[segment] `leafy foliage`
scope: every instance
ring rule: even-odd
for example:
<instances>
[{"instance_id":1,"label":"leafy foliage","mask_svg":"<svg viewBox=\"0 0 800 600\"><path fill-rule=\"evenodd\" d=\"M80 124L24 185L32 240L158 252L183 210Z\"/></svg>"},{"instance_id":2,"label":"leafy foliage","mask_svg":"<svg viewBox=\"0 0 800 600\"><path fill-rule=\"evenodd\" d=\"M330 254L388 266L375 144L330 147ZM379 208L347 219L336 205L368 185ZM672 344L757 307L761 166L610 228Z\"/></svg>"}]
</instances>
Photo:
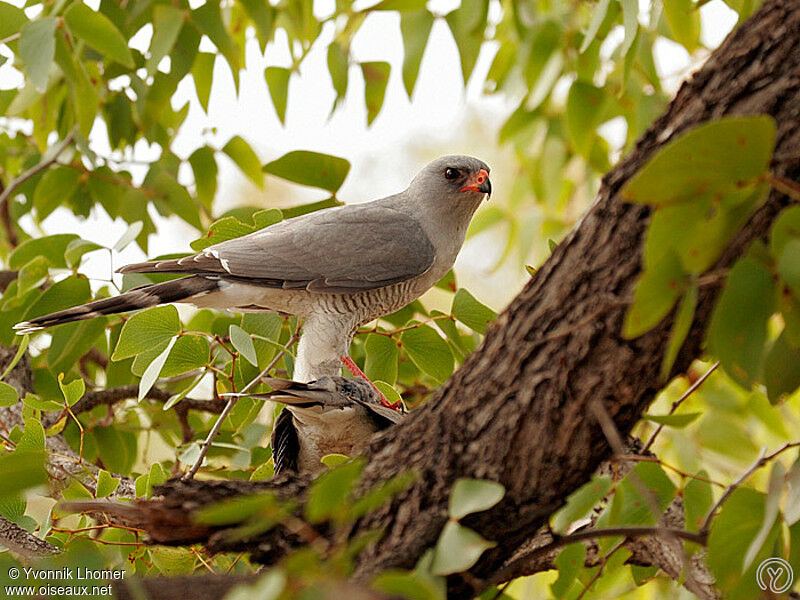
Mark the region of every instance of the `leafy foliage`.
<instances>
[{"instance_id":1,"label":"leafy foliage","mask_svg":"<svg viewBox=\"0 0 800 600\"><path fill-rule=\"evenodd\" d=\"M431 36L440 29L452 36L463 81L514 106L496 133L515 177L504 182L504 197L479 211L467 235L500 246L496 267L539 265L594 196L601 176L660 113L673 91L653 57L665 39L678 44L696 59L704 53L698 2L665 0L641 11L634 0L588 3L464 1L447 12L419 0L383 0L370 7L337 0L325 15L309 2L133 2L100 1L96 6L69 0L16 6L0 1L2 60L21 77L17 88L0 90L4 120L0 137L3 196L0 206L0 256L14 276L0 299L0 343L18 348L0 381L0 408L20 404L24 424L3 432L0 445L0 514L66 550L50 563L123 567L141 574L193 572L210 566L219 572L249 572L253 565L233 555L202 556L197 549L144 546L132 530L102 526L87 540L88 516L66 521L57 508L45 518L29 504L48 481L44 466L49 439L59 435L82 461L85 476L54 492L65 498L113 497L132 483L137 497L150 497L154 487L198 460L201 441L218 417L211 408L222 393L241 389L272 361L278 376L292 376L296 319L275 315L237 315L159 307L128 316L102 318L65 325L30 338L17 338L10 327L19 321L116 293L113 283L88 280L86 260L102 255L118 265L119 253L134 244L147 255L161 216L185 222L196 238L189 246L196 251L307 212L336 206L352 165L346 158L299 148L280 156L262 157L247 129L219 142L211 135L191 149L180 142L190 108L179 89L190 89L207 115L229 71L237 91L249 39L262 55L283 44L290 61L265 68L265 104L271 102L281 123L292 118L293 85L313 47L322 48L333 91L332 111L355 100L368 125L379 124L396 78L409 98L415 93ZM656 328L671 311L677 314L660 367L666 385L636 431L643 436L663 425L653 462L640 462L628 476L600 474L570 497L551 522L559 534L590 518L599 526L653 525L666 505L682 497L688 530L699 531L722 488L752 461L760 447L798 438L800 351L800 208L788 208L776 219L767 244L758 243L728 272L713 270L718 257L776 183L769 169L776 127L769 119L757 116L719 120L677 135L624 189L619 199L649 205L652 214L641 273L621 334L633 339ZM353 342L352 355L388 398L416 407L466 359L496 318L479 289L466 290L451 272L431 295L363 329ZM710 523L707 562L727 597L753 598L755 566L766 556L800 557L800 466L781 463L776 455L770 480L747 482L730 496ZM404 474L374 490L357 493L362 462L330 455L303 512L268 495L222 503L201 516L207 524L238 524L243 537L286 525L346 530L348 524L398 497L415 475ZM491 510L505 495L498 483L462 479L451 492L450 514L438 540L412 571L382 571L372 583L376 589L407 598L444 599L445 575L468 570L493 543L460 522L472 512ZM645 567L629 566L615 538L602 540L603 566L587 566L584 544L569 544L556 557L557 577L528 580L543 596L611 598L636 584L652 597L676 597L678 584ZM217 478L262 480L274 471L260 399L242 398L224 421L203 467ZM240 597L313 597L320 585L347 578L354 557L370 540L347 540L324 552L304 547ZM280 180L323 192L322 201L280 208L245 205L224 212L219 208L220 172L228 160L258 189ZM687 375L668 381L706 285L725 281L706 335L707 358L723 367L687 398L680 398L710 363L696 363ZM367 18L386 11L397 13L404 51L401 66L379 52L366 60L354 40ZM128 229L114 245L99 235L45 234L64 211L83 221L101 211ZM80 410L83 400L102 387L135 390L117 403ZM34 393L21 393L9 373L28 355ZM165 279L159 275L125 275L121 289ZM744 19L759 3L727 2ZM623 132L620 145L606 133L612 122ZM136 159L140 147L151 149L145 164ZM489 59L488 72L479 68L481 54ZM106 137L111 156L97 149ZM503 597L520 597L513 584Z\"/></svg>"}]
</instances>

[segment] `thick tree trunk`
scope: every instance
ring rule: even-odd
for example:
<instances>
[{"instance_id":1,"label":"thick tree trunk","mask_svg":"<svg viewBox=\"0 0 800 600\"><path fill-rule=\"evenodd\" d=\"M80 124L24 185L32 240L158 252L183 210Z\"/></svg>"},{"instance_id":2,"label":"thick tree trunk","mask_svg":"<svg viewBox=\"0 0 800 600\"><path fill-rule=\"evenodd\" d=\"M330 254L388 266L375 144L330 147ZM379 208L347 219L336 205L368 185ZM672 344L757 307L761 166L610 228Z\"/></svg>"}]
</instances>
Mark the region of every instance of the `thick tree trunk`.
<instances>
[{"instance_id":1,"label":"thick tree trunk","mask_svg":"<svg viewBox=\"0 0 800 600\"><path fill-rule=\"evenodd\" d=\"M371 444L363 484L365 488L411 467L421 474L414 484L390 504L355 525L356 531L382 527L385 537L359 557L354 577L363 581L387 567L411 567L435 542L447 518L447 501L454 482L461 477L487 478L502 483L508 492L496 508L467 518L464 523L498 545L483 555L470 574L469 581L487 582L593 472L610 453L609 445L590 409L591 401L600 401L622 434L630 431L662 385L658 373L673 317L639 339L627 340L620 336L622 322L641 264L642 247L651 209L623 203L617 194L623 185L664 143L697 124L726 115L770 114L779 126L773 172L797 180L800 169L800 0L768 0L753 17L743 24L681 89L666 111L643 136L632 153L605 177L598 197L590 211L488 331L483 344L425 406ZM774 191L725 252L715 269L728 268L754 239L763 237L788 198ZM673 370L681 373L701 351L701 342L720 284L702 288L695 320ZM208 484L198 483L164 487L168 502L176 507L193 486L208 490ZM453 596L469 595L474 591L459 578L450 578Z\"/></svg>"}]
</instances>

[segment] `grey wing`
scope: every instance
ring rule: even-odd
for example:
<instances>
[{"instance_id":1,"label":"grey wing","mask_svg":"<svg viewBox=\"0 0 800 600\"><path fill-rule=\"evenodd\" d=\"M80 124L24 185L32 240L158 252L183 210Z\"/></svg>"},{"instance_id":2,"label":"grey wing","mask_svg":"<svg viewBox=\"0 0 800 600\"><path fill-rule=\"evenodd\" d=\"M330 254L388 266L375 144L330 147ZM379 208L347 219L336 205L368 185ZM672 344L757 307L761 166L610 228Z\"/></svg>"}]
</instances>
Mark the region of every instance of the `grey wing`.
<instances>
[{"instance_id":1,"label":"grey wing","mask_svg":"<svg viewBox=\"0 0 800 600\"><path fill-rule=\"evenodd\" d=\"M274 465L274 471L276 475L285 472L298 472L298 461L300 450L298 434L294 423L292 414L289 410L283 409L276 419L271 438L271 442Z\"/></svg>"},{"instance_id":2,"label":"grey wing","mask_svg":"<svg viewBox=\"0 0 800 600\"><path fill-rule=\"evenodd\" d=\"M358 206L348 206L325 210L290 219L245 236L211 246L199 254L181 259L137 264L122 268L120 272L164 272L215 275L227 278L240 278L254 284L290 289L301 288L321 292L350 293L382 287L414 278L426 272L434 262L435 250L429 238L418 222L404 213L382 204L371 203Z\"/></svg>"}]
</instances>

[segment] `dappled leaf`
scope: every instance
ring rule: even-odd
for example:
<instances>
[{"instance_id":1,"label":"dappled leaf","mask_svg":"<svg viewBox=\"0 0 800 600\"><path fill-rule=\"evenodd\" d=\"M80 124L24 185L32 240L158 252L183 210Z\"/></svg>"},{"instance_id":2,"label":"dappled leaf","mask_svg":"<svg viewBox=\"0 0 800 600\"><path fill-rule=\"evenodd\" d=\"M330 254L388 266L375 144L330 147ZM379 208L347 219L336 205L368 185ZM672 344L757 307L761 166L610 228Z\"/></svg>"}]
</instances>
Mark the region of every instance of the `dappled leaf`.
<instances>
[{"instance_id":1,"label":"dappled leaf","mask_svg":"<svg viewBox=\"0 0 800 600\"><path fill-rule=\"evenodd\" d=\"M453 370L453 355L447 343L434 329L426 325L418 325L412 322L409 326L414 326L401 334L402 349L420 370L441 382L448 378Z\"/></svg>"},{"instance_id":2,"label":"dappled leaf","mask_svg":"<svg viewBox=\"0 0 800 600\"><path fill-rule=\"evenodd\" d=\"M640 336L654 327L668 314L683 291L687 277L679 260L675 254L670 252L666 254L657 264L647 267L637 282L634 291L634 299L626 314L623 329L623 335L630 339Z\"/></svg>"},{"instance_id":3,"label":"dappled leaf","mask_svg":"<svg viewBox=\"0 0 800 600\"><path fill-rule=\"evenodd\" d=\"M505 488L500 484L494 481L465 478L461 478L456 481L450 494L448 511L451 518L460 519L470 514L487 510L500 502L505 494Z\"/></svg>"},{"instance_id":4,"label":"dappled leaf","mask_svg":"<svg viewBox=\"0 0 800 600\"><path fill-rule=\"evenodd\" d=\"M725 287L714 309L707 335L707 343L710 351L718 358L728 374L741 384L749 387L758 375L762 362L767 332L767 321L772 313L772 300L774 296L774 283L771 273L752 256L748 255L738 261L729 274Z\"/></svg>"},{"instance_id":5,"label":"dappled leaf","mask_svg":"<svg viewBox=\"0 0 800 600\"><path fill-rule=\"evenodd\" d=\"M474 531L454 521L448 521L441 533L435 549L431 572L437 575L446 575L465 571L475 564L484 551L495 546L494 542L487 541Z\"/></svg>"},{"instance_id":6,"label":"dappled leaf","mask_svg":"<svg viewBox=\"0 0 800 600\"><path fill-rule=\"evenodd\" d=\"M775 135L775 123L770 117L758 116L754 117L727 117L701 125L669 142L652 157L627 183L621 192L624 201L660 205L691 200L695 196L706 194L726 193L744 185L753 183L766 172L773 150Z\"/></svg>"},{"instance_id":7,"label":"dappled leaf","mask_svg":"<svg viewBox=\"0 0 800 600\"><path fill-rule=\"evenodd\" d=\"M112 360L121 360L145 351L164 343L177 334L180 329L180 322L177 310L173 305L147 309L135 314L125 322L119 340L112 356Z\"/></svg>"},{"instance_id":8,"label":"dappled leaf","mask_svg":"<svg viewBox=\"0 0 800 600\"><path fill-rule=\"evenodd\" d=\"M292 151L265 165L262 169L268 173L299 184L324 189L334 193L341 187L350 169L350 163L346 159L321 153L306 151Z\"/></svg>"},{"instance_id":9,"label":"dappled leaf","mask_svg":"<svg viewBox=\"0 0 800 600\"><path fill-rule=\"evenodd\" d=\"M110 58L129 68L134 68L134 61L125 38L109 19L103 14L93 10L81 2L75 2L64 12L64 18L71 32L92 47Z\"/></svg>"},{"instance_id":10,"label":"dappled leaf","mask_svg":"<svg viewBox=\"0 0 800 600\"><path fill-rule=\"evenodd\" d=\"M382 108L391 68L390 64L386 62L373 61L360 63L361 68L364 81L365 97L365 102L367 110L367 126L371 125L377 116Z\"/></svg>"}]
</instances>

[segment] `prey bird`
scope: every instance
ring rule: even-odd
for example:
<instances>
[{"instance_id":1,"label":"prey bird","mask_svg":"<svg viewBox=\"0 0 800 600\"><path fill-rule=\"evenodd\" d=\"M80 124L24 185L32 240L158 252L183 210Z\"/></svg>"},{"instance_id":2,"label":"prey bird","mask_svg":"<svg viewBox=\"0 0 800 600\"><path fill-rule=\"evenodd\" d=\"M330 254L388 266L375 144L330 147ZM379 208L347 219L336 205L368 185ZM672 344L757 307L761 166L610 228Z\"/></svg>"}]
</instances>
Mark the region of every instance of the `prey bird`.
<instances>
[{"instance_id":1,"label":"prey bird","mask_svg":"<svg viewBox=\"0 0 800 600\"><path fill-rule=\"evenodd\" d=\"M404 307L433 286L452 266L463 243L470 220L484 197L491 194L488 165L476 158L457 155L438 158L422 169L403 192L366 203L329 208L288 219L250 234L216 244L196 254L179 259L151 261L128 265L117 270L122 273L166 273L188 275L179 279L139 287L119 295L21 322L14 327L23 334L55 325L174 302L188 303L198 307L224 309L243 312L269 311L296 315L304 320L293 377L303 382L340 374L342 362L356 375L364 376L349 356L349 346L359 326Z\"/></svg>"},{"instance_id":2,"label":"prey bird","mask_svg":"<svg viewBox=\"0 0 800 600\"><path fill-rule=\"evenodd\" d=\"M266 377L262 381L274 388L271 392L260 394L224 394L228 396L246 395L273 400L286 406L276 420L271 440L275 470L276 474L287 472L315 474L324 467L321 459L328 454L344 454L350 456L362 451L374 434L400 422L406 414L381 404L381 397L369 383L362 379L349 379L339 376L331 376L307 383Z\"/></svg>"}]
</instances>

